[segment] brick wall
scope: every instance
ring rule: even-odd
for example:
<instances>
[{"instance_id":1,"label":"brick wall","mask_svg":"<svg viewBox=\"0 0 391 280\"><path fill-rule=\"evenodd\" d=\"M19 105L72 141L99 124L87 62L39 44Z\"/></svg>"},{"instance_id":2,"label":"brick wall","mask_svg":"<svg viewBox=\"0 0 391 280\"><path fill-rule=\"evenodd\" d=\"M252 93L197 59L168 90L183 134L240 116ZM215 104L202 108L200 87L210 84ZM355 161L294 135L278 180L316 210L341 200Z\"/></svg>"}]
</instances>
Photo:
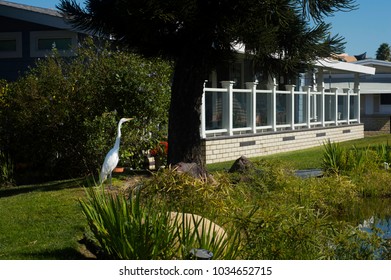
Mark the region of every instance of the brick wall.
<instances>
[{"instance_id":1,"label":"brick wall","mask_svg":"<svg viewBox=\"0 0 391 280\"><path fill-rule=\"evenodd\" d=\"M234 160L243 155L247 157L255 157L290 151L303 149L321 145L329 139L333 142L339 142L363 138L364 136L364 128L363 124L356 124L358 125L340 126L336 127L311 129L306 130L288 131L241 136L231 137L222 137L208 138L203 140L203 157L206 164Z\"/></svg>"}]
</instances>

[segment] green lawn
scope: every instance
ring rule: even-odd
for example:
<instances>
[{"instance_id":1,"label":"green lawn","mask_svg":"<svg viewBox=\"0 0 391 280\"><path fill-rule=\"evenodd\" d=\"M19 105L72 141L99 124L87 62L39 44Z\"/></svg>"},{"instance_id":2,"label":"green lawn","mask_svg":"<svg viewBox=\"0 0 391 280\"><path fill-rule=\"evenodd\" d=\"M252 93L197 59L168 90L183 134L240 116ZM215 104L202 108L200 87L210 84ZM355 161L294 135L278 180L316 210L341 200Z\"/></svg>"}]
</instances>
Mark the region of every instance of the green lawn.
<instances>
[{"instance_id":1,"label":"green lawn","mask_svg":"<svg viewBox=\"0 0 391 280\"><path fill-rule=\"evenodd\" d=\"M290 163L295 169L300 169L321 168L321 156L323 152L323 146L312 148L296 151L281 153L264 157L251 158L254 160L265 158L272 159L276 159ZM367 137L361 139L343 142L339 143L344 147L351 147L355 146L359 148L362 147L366 147L370 145L387 144L388 142L391 146L391 134L382 134L384 135L379 135ZM212 164L208 165L208 171L215 171L225 169L229 169L234 161Z\"/></svg>"},{"instance_id":2,"label":"green lawn","mask_svg":"<svg viewBox=\"0 0 391 280\"><path fill-rule=\"evenodd\" d=\"M62 188L58 188L58 184L34 186L11 189L0 190L0 259L81 259L85 258L81 253L81 247L78 242L82 237L84 230L85 222L79 206L78 199L84 196L84 190L77 181L72 181L61 184Z\"/></svg>"},{"instance_id":3,"label":"green lawn","mask_svg":"<svg viewBox=\"0 0 391 280\"><path fill-rule=\"evenodd\" d=\"M84 259L82 246L78 242L82 237L86 223L77 200L84 197L85 193L82 185L87 183L82 180L67 180L69 181L53 182L41 185L21 186L13 188L0 189L0 259ZM280 154L267 157L290 162L296 169L315 168L320 166L322 147ZM346 142L340 145L363 147L391 142L391 135L380 135L354 141ZM208 165L210 171L222 170L231 166L232 162Z\"/></svg>"}]
</instances>

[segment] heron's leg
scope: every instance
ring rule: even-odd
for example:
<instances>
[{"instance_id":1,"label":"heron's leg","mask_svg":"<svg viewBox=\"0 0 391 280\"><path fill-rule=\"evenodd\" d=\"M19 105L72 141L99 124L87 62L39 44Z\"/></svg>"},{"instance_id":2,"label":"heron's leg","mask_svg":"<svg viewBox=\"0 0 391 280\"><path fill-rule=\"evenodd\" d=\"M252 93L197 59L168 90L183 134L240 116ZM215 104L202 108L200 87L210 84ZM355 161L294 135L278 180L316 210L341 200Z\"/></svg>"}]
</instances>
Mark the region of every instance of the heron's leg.
<instances>
[{"instance_id":1,"label":"heron's leg","mask_svg":"<svg viewBox=\"0 0 391 280\"><path fill-rule=\"evenodd\" d=\"M110 172L109 175L109 189L113 188L112 187L112 172Z\"/></svg>"}]
</instances>

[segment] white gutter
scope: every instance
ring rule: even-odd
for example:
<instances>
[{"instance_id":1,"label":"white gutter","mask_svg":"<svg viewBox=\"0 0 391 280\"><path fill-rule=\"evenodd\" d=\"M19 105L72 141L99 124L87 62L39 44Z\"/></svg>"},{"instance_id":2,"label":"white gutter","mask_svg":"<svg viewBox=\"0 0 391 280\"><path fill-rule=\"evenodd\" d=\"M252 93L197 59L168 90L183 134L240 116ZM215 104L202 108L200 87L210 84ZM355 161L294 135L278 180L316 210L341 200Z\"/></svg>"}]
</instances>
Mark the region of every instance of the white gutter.
<instances>
[{"instance_id":1,"label":"white gutter","mask_svg":"<svg viewBox=\"0 0 391 280\"><path fill-rule=\"evenodd\" d=\"M320 67L326 69L333 70L339 72L345 72L356 73L374 75L376 70L376 68L350 63L335 60L329 59L318 59L315 63L315 67Z\"/></svg>"}]
</instances>

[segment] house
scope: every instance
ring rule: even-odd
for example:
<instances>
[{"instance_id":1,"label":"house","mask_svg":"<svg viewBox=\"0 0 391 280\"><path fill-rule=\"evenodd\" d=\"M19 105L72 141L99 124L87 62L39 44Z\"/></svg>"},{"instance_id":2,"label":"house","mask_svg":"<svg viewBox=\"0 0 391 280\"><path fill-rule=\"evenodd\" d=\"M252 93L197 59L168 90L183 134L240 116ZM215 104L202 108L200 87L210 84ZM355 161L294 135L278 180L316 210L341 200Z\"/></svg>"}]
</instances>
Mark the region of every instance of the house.
<instances>
[{"instance_id":1,"label":"house","mask_svg":"<svg viewBox=\"0 0 391 280\"><path fill-rule=\"evenodd\" d=\"M370 132L390 133L391 101L391 62L373 59L365 59L352 62L352 64L372 67L376 69L376 75L360 74L360 100L361 106L360 111L361 117L361 121L364 125L364 130ZM324 81L332 87L344 88L353 83L354 79L351 74L330 74Z\"/></svg>"},{"instance_id":2,"label":"house","mask_svg":"<svg viewBox=\"0 0 391 280\"><path fill-rule=\"evenodd\" d=\"M81 39L87 35L73 29L69 24L65 22L63 17L55 10L24 5L0 0L0 79L14 80L30 66L34 64L36 60L49 54L51 50L55 47L61 56L73 56L72 50L76 47Z\"/></svg>"},{"instance_id":3,"label":"house","mask_svg":"<svg viewBox=\"0 0 391 280\"><path fill-rule=\"evenodd\" d=\"M327 59L317 61L313 72L304 74L295 81L285 81L281 78L275 79L271 78L264 84L258 83L259 74L254 71L252 61L245 56L242 46L238 46L237 61L228 65L223 65L213 72L204 86L200 130L204 162L210 163L233 160L243 155L250 157L300 149L321 145L326 140L345 141L364 137L364 127L361 122L360 109L360 84L361 76L369 76L375 74L375 68L364 65L350 63ZM49 54L54 46L62 56L73 56L72 50L86 34L73 29L64 20L57 11L17 4L0 0L0 78L11 80L17 79L19 73L24 71L37 59ZM326 82L328 75L351 75L352 82L341 80L344 84L338 88ZM285 84L285 88L278 87L277 82Z\"/></svg>"},{"instance_id":4,"label":"house","mask_svg":"<svg viewBox=\"0 0 391 280\"><path fill-rule=\"evenodd\" d=\"M335 142L364 138L364 127L361 122L360 109L360 79L362 75L370 76L375 74L375 68L363 65L344 62L333 59L320 59L314 63L314 71L301 75L295 84L285 85L285 89L279 88L276 79L270 79L268 85L261 87L255 79L257 75L251 73L250 62L239 58L236 64L226 73L232 80L218 82L216 78L220 76L216 73L212 73L210 77L211 81L205 82L201 112L201 125L200 129L203 148L203 157L206 164L234 160L241 156L253 157L307 148L321 145L328 140ZM341 84L339 88L325 82L330 75L348 75L352 81ZM250 76L250 81L243 83ZM239 82L237 87L233 86Z\"/></svg>"}]
</instances>

